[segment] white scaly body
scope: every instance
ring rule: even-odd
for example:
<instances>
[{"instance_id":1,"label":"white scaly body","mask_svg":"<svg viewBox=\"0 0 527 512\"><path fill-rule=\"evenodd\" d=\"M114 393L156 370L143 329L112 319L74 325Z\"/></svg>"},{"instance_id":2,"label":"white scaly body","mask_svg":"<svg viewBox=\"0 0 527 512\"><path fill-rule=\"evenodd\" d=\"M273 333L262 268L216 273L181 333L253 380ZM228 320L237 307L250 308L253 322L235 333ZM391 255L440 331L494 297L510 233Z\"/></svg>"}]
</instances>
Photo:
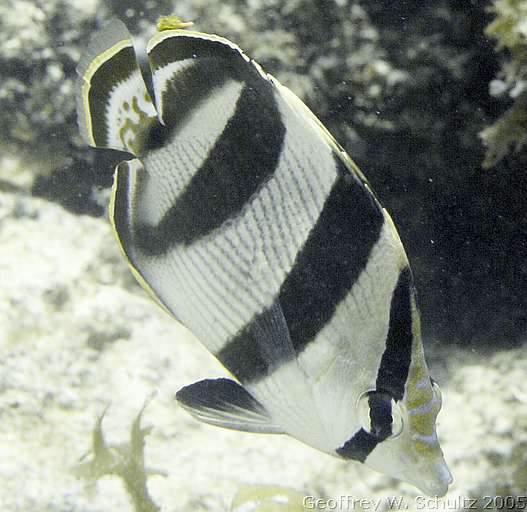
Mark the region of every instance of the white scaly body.
<instances>
[{"instance_id":1,"label":"white scaly body","mask_svg":"<svg viewBox=\"0 0 527 512\"><path fill-rule=\"evenodd\" d=\"M439 390L429 377L422 347L419 319L411 271L397 231L359 169L302 102L228 40L214 35L175 29L158 32L147 45L155 99L153 103L139 74L130 36L122 23L114 21L99 33L79 66L79 122L84 139L94 147L111 147L131 152L137 157L117 166L110 214L121 247L139 281L164 309L188 327L237 379L205 380L183 388L177 395L179 403L198 419L212 424L246 431L288 434L326 453L361 462L392 476L413 483L426 493L444 495L451 479L435 434L435 419L441 406Z\"/></svg>"}]
</instances>

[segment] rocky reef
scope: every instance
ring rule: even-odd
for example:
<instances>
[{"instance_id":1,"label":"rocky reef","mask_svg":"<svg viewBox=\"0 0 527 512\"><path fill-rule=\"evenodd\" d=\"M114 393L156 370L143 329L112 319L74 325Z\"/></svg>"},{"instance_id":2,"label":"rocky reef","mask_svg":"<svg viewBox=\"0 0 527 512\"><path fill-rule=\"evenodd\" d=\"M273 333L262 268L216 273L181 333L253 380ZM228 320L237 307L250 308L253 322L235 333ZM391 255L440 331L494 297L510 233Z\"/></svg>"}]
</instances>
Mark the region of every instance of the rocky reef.
<instances>
[{"instance_id":1,"label":"rocky reef","mask_svg":"<svg viewBox=\"0 0 527 512\"><path fill-rule=\"evenodd\" d=\"M419 491L356 464L340 462L286 437L249 434L225 430L198 423L176 405L173 396L180 387L199 379L225 375L224 371L194 337L152 303L132 279L105 219L74 215L55 204L14 191L0 193L0 267L2 287L0 306L0 499L3 511L95 512L113 510L158 510L154 508L134 508L126 490L147 490L152 506L168 511L270 510L296 510L307 495L317 499L320 507L351 496L357 499L380 500L382 510L388 510L390 496L403 496L410 510L433 510L437 503L418 497ZM527 360L524 350L516 349L486 354L445 347L433 353L432 373L442 386L444 406L439 418L439 435L456 483L441 503L453 504L455 499L521 495L527 486ZM139 418L138 413L149 397L151 401Z\"/></svg>"},{"instance_id":2,"label":"rocky reef","mask_svg":"<svg viewBox=\"0 0 527 512\"><path fill-rule=\"evenodd\" d=\"M377 510L523 509L520 498L527 488L527 360L524 347L527 330L527 291L526 126L526 0L403 2L379 0L260 0L256 1L168 0L8 0L0 4L0 428L0 510L11 512L96 512L138 510L264 512L301 510L316 502L322 511L345 501L349 510L371 510L380 499ZM191 334L157 308L135 283L114 241L105 213L114 166L124 155L109 151L96 153L83 145L77 131L74 95L76 66L89 36L110 16L118 16L129 26L140 47L153 32L157 16L174 12L203 30L229 37L307 102L361 166L399 228L414 269L432 373L443 389L444 404L438 431L456 483L442 502L420 499L416 490L360 466L337 461L285 437L249 435L197 424L173 402L177 389L198 379L224 375L224 371Z\"/></svg>"}]
</instances>

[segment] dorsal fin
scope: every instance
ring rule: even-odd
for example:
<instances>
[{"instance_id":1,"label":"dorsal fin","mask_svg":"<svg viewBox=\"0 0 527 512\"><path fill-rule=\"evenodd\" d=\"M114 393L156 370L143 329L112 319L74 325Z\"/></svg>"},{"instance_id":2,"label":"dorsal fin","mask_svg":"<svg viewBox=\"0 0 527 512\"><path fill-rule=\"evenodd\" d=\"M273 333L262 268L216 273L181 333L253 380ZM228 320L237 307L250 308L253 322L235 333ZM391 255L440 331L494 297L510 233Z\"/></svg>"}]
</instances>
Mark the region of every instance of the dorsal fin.
<instances>
[{"instance_id":1,"label":"dorsal fin","mask_svg":"<svg viewBox=\"0 0 527 512\"><path fill-rule=\"evenodd\" d=\"M227 84L248 83L259 74L255 68L247 65L249 59L238 46L222 37L188 30L161 30L151 38L147 45L147 51L152 75L155 103L161 123L170 129L180 127L188 115L201 103L207 99L216 90ZM253 81L252 85L259 85Z\"/></svg>"},{"instance_id":2,"label":"dorsal fin","mask_svg":"<svg viewBox=\"0 0 527 512\"><path fill-rule=\"evenodd\" d=\"M141 135L153 122L157 122L157 113L146 87L138 65L131 36L126 27L121 21L114 19L105 24L101 30L95 34L88 46L78 66L77 107L79 127L84 140L93 147L118 149L138 155L140 151Z\"/></svg>"},{"instance_id":3,"label":"dorsal fin","mask_svg":"<svg viewBox=\"0 0 527 512\"><path fill-rule=\"evenodd\" d=\"M175 395L180 405L184 408L195 418L206 423L235 430L259 433L283 433L282 429L275 425L264 407L255 399L239 384L229 379L222 378L214 380L210 379L200 381L184 387Z\"/></svg>"}]
</instances>

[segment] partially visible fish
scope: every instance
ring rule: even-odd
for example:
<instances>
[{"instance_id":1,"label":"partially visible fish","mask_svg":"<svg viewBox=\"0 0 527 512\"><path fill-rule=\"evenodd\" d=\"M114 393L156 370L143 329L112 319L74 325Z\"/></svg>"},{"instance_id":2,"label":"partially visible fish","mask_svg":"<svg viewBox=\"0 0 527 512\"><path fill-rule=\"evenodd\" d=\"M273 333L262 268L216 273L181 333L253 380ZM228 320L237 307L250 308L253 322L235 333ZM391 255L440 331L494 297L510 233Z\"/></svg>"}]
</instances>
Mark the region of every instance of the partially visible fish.
<instances>
[{"instance_id":1,"label":"partially visible fish","mask_svg":"<svg viewBox=\"0 0 527 512\"><path fill-rule=\"evenodd\" d=\"M147 46L154 96L153 102L140 73L129 32L120 21L112 21L95 36L79 66L78 109L80 130L90 146L128 151L136 157L116 166L110 215L117 237L137 279L162 307L191 330L236 378L199 381L178 391L177 401L200 421L233 429L265 433L286 433L315 448L340 458L358 461L395 478L410 482L429 495L444 495L452 480L436 436L435 421L441 406L440 388L431 380L424 357L413 278L406 255L391 218L379 202L360 170L303 102L231 42L216 35L178 29L177 21L165 19Z\"/></svg>"}]
</instances>

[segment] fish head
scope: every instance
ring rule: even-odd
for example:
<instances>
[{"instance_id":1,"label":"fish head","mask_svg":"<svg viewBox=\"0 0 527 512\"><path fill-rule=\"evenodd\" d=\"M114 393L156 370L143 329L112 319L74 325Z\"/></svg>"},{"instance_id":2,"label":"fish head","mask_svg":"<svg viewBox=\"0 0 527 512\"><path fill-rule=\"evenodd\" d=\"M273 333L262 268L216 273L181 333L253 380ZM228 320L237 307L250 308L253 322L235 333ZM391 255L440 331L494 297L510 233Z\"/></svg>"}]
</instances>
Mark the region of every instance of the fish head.
<instances>
[{"instance_id":1,"label":"fish head","mask_svg":"<svg viewBox=\"0 0 527 512\"><path fill-rule=\"evenodd\" d=\"M363 393L358 399L357 410L364 433L362 442L369 445L370 450L363 462L373 469L416 486L424 493L431 496L442 496L446 494L449 485L453 480L444 458L436 432L436 419L442 404L440 388L429 376L416 382L409 380L403 397L398 401L394 400L389 392L376 390Z\"/></svg>"}]
</instances>

